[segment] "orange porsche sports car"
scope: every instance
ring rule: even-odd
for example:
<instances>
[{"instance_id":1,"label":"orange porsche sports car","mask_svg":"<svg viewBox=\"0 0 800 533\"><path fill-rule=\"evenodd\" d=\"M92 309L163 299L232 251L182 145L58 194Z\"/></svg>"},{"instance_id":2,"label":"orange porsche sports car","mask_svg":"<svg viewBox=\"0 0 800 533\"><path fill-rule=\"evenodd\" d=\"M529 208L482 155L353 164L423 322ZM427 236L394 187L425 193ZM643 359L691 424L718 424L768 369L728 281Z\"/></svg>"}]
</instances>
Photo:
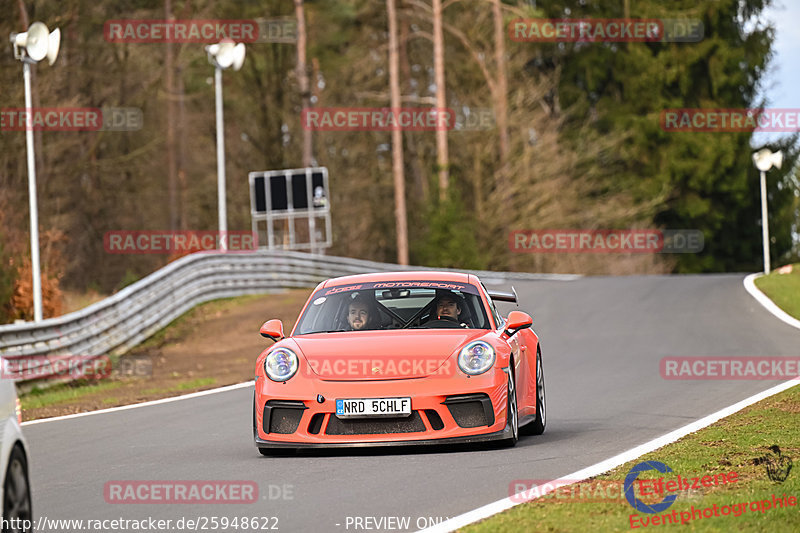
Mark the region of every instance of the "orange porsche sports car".
<instances>
[{"instance_id":1,"label":"orange porsche sports car","mask_svg":"<svg viewBox=\"0 0 800 533\"><path fill-rule=\"evenodd\" d=\"M270 320L261 327L261 335L278 341L256 358L253 418L255 444L264 456L285 448L465 443L500 439L513 447L521 431L541 435L546 423L545 387L540 346L529 314L514 310L504 319L498 312L493 301L517 301L516 293L488 292L476 276L462 273L423 271L366 274L329 279L315 288L290 335L285 337L280 320Z\"/></svg>"}]
</instances>

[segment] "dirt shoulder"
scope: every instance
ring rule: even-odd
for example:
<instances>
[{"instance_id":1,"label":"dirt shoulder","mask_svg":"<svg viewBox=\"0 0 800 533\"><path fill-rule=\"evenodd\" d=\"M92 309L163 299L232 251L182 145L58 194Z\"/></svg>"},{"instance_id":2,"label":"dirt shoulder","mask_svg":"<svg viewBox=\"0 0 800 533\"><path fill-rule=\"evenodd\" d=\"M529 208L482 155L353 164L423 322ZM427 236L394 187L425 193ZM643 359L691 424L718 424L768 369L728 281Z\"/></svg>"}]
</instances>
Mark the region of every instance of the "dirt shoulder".
<instances>
[{"instance_id":1,"label":"dirt shoulder","mask_svg":"<svg viewBox=\"0 0 800 533\"><path fill-rule=\"evenodd\" d=\"M115 362L113 374L92 384L65 385L21 395L24 421L89 411L159 399L234 384L253 379L255 358L273 342L260 336L259 328L267 320L273 318L281 319L287 332L291 329L311 290L293 290L275 294L243 297L212 302L200 306L185 314L156 335Z\"/></svg>"}]
</instances>

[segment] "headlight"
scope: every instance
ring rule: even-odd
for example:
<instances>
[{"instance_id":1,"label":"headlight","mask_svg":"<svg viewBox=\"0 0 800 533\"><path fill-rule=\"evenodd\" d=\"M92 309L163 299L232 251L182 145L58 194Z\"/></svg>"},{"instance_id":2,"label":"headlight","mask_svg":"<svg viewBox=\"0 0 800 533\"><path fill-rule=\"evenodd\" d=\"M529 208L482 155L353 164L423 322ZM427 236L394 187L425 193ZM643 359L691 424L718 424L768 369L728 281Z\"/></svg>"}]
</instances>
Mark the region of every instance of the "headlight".
<instances>
[{"instance_id":1,"label":"headlight","mask_svg":"<svg viewBox=\"0 0 800 533\"><path fill-rule=\"evenodd\" d=\"M277 348L268 354L264 363L264 368L267 375L271 380L278 382L284 382L288 380L297 372L299 361L297 356L293 351L286 348Z\"/></svg>"},{"instance_id":2,"label":"headlight","mask_svg":"<svg viewBox=\"0 0 800 533\"><path fill-rule=\"evenodd\" d=\"M465 373L469 375L476 375L481 374L490 369L495 360L495 350L491 345L483 341L475 341L466 345L459 354L458 359L458 367Z\"/></svg>"}]
</instances>

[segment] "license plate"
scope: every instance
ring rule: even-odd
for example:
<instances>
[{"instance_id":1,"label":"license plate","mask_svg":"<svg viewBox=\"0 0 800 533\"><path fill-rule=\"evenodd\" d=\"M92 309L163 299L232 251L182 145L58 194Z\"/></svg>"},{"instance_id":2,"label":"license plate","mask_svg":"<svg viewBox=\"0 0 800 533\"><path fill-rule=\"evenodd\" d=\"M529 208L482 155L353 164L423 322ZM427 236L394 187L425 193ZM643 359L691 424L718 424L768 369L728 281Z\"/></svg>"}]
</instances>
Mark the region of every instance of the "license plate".
<instances>
[{"instance_id":1,"label":"license plate","mask_svg":"<svg viewBox=\"0 0 800 533\"><path fill-rule=\"evenodd\" d=\"M405 417L411 415L411 397L403 397L401 398L378 398L356 399L336 399L336 416L339 418L364 418L387 417Z\"/></svg>"}]
</instances>

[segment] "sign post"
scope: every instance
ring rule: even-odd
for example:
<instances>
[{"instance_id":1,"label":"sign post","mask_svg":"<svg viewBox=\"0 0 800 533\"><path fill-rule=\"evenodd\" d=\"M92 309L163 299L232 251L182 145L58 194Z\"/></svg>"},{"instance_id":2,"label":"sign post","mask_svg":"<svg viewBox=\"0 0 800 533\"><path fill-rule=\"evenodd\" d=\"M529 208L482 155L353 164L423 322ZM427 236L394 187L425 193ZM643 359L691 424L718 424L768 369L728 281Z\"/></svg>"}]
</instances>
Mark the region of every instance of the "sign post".
<instances>
[{"instance_id":1,"label":"sign post","mask_svg":"<svg viewBox=\"0 0 800 533\"><path fill-rule=\"evenodd\" d=\"M264 234L264 246L268 249L308 250L312 253L321 253L332 245L328 176L327 167L309 167L308 168L268 171L249 172L252 230L259 235L259 245ZM284 222L276 228L276 222Z\"/></svg>"}]
</instances>

